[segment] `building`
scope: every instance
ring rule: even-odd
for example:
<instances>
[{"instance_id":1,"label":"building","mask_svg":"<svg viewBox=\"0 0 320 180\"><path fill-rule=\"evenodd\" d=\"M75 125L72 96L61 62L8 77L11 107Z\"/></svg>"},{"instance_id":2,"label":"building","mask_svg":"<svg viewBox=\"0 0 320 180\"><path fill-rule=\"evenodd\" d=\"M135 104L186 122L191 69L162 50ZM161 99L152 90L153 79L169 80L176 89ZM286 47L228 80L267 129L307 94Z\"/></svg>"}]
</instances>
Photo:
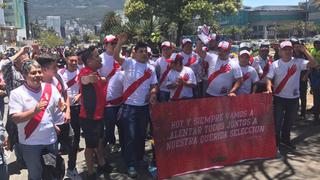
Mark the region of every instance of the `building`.
<instances>
[{"instance_id":1,"label":"building","mask_svg":"<svg viewBox=\"0 0 320 180\"><path fill-rule=\"evenodd\" d=\"M290 32L287 34L277 34L277 28L282 25L292 23L298 21L305 21L306 17L306 13L305 9L301 6L259 6L261 7L252 8L248 7L244 7L236 14L232 16L218 16L219 23L222 27L235 26L243 26L252 28L251 36L254 38L261 38L265 39L270 38L277 38L277 35L289 36ZM296 32L292 32L293 35Z\"/></svg>"},{"instance_id":2,"label":"building","mask_svg":"<svg viewBox=\"0 0 320 180\"><path fill-rule=\"evenodd\" d=\"M24 0L0 0L0 3L4 3L6 8L0 9L0 37L2 41L0 42L16 43L16 41L21 41L27 38L26 24L25 17L24 4Z\"/></svg>"},{"instance_id":3,"label":"building","mask_svg":"<svg viewBox=\"0 0 320 180\"><path fill-rule=\"evenodd\" d=\"M57 33L60 38L61 36L61 23L60 16L46 16L46 25L47 29L52 29Z\"/></svg>"},{"instance_id":4,"label":"building","mask_svg":"<svg viewBox=\"0 0 320 180\"><path fill-rule=\"evenodd\" d=\"M320 24L320 3L318 4L315 3L314 0L309 0L307 4L308 10L308 21L315 22L315 23Z\"/></svg>"}]
</instances>

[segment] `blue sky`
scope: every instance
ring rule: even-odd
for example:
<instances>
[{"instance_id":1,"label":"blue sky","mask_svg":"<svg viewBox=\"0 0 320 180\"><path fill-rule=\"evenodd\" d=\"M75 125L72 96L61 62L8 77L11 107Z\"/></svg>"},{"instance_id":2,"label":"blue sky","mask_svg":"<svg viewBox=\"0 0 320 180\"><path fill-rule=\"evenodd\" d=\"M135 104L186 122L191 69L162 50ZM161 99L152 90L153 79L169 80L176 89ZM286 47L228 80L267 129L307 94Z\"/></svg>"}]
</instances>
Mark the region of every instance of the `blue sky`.
<instances>
[{"instance_id":1,"label":"blue sky","mask_svg":"<svg viewBox=\"0 0 320 180\"><path fill-rule=\"evenodd\" d=\"M298 5L298 3L302 1L305 2L305 0L243 0L243 3L244 5L253 7L265 5Z\"/></svg>"}]
</instances>

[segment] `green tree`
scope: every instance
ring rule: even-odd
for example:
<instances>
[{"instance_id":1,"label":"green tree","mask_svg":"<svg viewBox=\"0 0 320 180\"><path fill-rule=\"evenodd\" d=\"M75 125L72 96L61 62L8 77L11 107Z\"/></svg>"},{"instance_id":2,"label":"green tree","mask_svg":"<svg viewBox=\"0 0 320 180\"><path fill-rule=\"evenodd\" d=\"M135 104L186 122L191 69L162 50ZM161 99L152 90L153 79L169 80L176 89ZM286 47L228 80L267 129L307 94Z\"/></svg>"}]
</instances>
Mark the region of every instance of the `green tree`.
<instances>
[{"instance_id":1,"label":"green tree","mask_svg":"<svg viewBox=\"0 0 320 180\"><path fill-rule=\"evenodd\" d=\"M131 20L137 20L141 19L146 20L150 20L154 16L164 18L170 22L167 24L174 23L177 25L176 41L178 45L180 39L183 34L183 31L186 25L196 20L200 23L210 24L213 20L216 13L221 13L226 14L231 13L235 13L241 4L240 0L152 0L154 1L146 0L127 0L125 4L125 15Z\"/></svg>"},{"instance_id":2,"label":"green tree","mask_svg":"<svg viewBox=\"0 0 320 180\"><path fill-rule=\"evenodd\" d=\"M5 3L0 3L0 9L4 9L7 8L7 4Z\"/></svg>"},{"instance_id":3,"label":"green tree","mask_svg":"<svg viewBox=\"0 0 320 180\"><path fill-rule=\"evenodd\" d=\"M82 38L83 40L83 42L88 43L89 43L90 39L90 36L86 33L85 33Z\"/></svg>"},{"instance_id":4,"label":"green tree","mask_svg":"<svg viewBox=\"0 0 320 180\"><path fill-rule=\"evenodd\" d=\"M74 36L71 36L70 40L70 44L71 46L75 46L79 44L80 42L79 38L78 37L73 35Z\"/></svg>"},{"instance_id":5,"label":"green tree","mask_svg":"<svg viewBox=\"0 0 320 180\"><path fill-rule=\"evenodd\" d=\"M38 40L39 44L44 47L50 48L54 48L58 46L63 45L64 43L63 39L62 39L54 33L49 31L42 31L40 34L40 36Z\"/></svg>"},{"instance_id":6,"label":"green tree","mask_svg":"<svg viewBox=\"0 0 320 180\"><path fill-rule=\"evenodd\" d=\"M104 16L104 17L102 25L102 32L104 32L106 34L110 34L115 33L111 31L116 27L117 29L117 27L121 27L122 21L120 16L118 15L113 11L109 12Z\"/></svg>"}]
</instances>

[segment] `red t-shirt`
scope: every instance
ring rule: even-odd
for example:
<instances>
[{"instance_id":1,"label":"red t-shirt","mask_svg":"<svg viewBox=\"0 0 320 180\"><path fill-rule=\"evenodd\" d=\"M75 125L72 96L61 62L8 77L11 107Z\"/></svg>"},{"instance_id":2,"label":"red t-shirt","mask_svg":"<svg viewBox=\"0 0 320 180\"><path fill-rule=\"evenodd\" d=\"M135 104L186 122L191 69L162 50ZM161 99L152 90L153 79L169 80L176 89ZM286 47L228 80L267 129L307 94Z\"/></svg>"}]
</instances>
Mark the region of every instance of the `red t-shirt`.
<instances>
[{"instance_id":1,"label":"red t-shirt","mask_svg":"<svg viewBox=\"0 0 320 180\"><path fill-rule=\"evenodd\" d=\"M104 86L101 80L100 80L95 83L91 83L87 85L83 85L80 81L82 76L86 76L94 72L93 70L88 67L84 67L86 68L81 69L78 76L81 96L81 101L80 118L87 119L99 120L103 119L105 102L105 99L103 91L103 86ZM99 77L100 77L99 73L95 71Z\"/></svg>"}]
</instances>

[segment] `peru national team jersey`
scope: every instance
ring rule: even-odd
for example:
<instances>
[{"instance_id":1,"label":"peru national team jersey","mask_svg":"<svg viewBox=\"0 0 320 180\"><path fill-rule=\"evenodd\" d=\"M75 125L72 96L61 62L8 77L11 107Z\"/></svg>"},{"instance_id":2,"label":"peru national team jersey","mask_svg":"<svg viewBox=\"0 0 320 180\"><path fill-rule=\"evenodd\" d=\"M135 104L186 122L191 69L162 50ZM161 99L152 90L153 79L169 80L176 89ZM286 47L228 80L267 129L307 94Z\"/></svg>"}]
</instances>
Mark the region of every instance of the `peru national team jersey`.
<instances>
[{"instance_id":1,"label":"peru national team jersey","mask_svg":"<svg viewBox=\"0 0 320 180\"><path fill-rule=\"evenodd\" d=\"M113 57L113 55L109 55L105 52L100 55L100 56L102 59L102 67L98 70L100 71L98 71L101 76L106 77L110 75L114 68L114 65L115 61ZM117 71L121 70L120 69L120 68L116 70Z\"/></svg>"},{"instance_id":2,"label":"peru national team jersey","mask_svg":"<svg viewBox=\"0 0 320 180\"><path fill-rule=\"evenodd\" d=\"M243 82L240 88L238 89L237 94L250 94L252 92L252 88L253 84L254 84L259 81L259 77L258 74L254 68L250 66L245 66L247 67L241 67L241 69L243 76Z\"/></svg>"},{"instance_id":3,"label":"peru national team jersey","mask_svg":"<svg viewBox=\"0 0 320 180\"><path fill-rule=\"evenodd\" d=\"M197 84L195 75L191 68L187 67L184 66L181 72L179 72L175 70L171 70L168 76L168 79L166 85L168 85L173 84L177 82L179 78L183 78L187 82L190 84L194 84L195 85ZM176 98L180 99L187 98L192 98L193 96L193 91L191 87L189 87L183 86L181 91L178 97ZM170 89L170 98L172 98L175 94L176 93L178 88L174 89Z\"/></svg>"},{"instance_id":4,"label":"peru national team jersey","mask_svg":"<svg viewBox=\"0 0 320 180\"><path fill-rule=\"evenodd\" d=\"M187 54L183 52L180 52L180 54L183 58L183 65L191 68L196 76L197 82L201 82L202 80L202 73L203 75L200 59L199 61L199 56L194 52L190 53L192 54Z\"/></svg>"},{"instance_id":5,"label":"peru national team jersey","mask_svg":"<svg viewBox=\"0 0 320 180\"><path fill-rule=\"evenodd\" d=\"M133 59L129 58L123 62L122 67L125 73L124 78L124 92L135 82L139 79L143 77L146 72L150 72L151 76L147 79L135 89L134 90L130 96L126 99L124 103L130 105L139 106L143 106L148 104L149 102L150 91L151 85L155 85L158 83L156 74L155 69L153 66L147 63L141 63Z\"/></svg>"},{"instance_id":6,"label":"peru national team jersey","mask_svg":"<svg viewBox=\"0 0 320 180\"><path fill-rule=\"evenodd\" d=\"M104 89L103 91L104 85L101 80L99 80L95 83L90 83L84 86L81 82L81 78L90 74L94 73L94 71L88 67L84 67L86 68L81 69L79 75L79 84L81 96L80 101L81 105L80 112L80 118L85 119L99 120L103 119L104 116L103 116L105 104ZM95 72L98 77L100 77L99 73Z\"/></svg>"},{"instance_id":7,"label":"peru national team jersey","mask_svg":"<svg viewBox=\"0 0 320 180\"><path fill-rule=\"evenodd\" d=\"M168 62L168 60L162 56L163 57L158 58L156 61L156 67L157 71L159 74L159 82L160 90L165 92L169 92L169 91L166 86L166 82L168 77L168 73L170 72L170 62Z\"/></svg>"},{"instance_id":8,"label":"peru national team jersey","mask_svg":"<svg viewBox=\"0 0 320 180\"><path fill-rule=\"evenodd\" d=\"M212 96L226 96L232 88L234 82L238 79L242 77L242 74L241 69L239 65L236 61L230 59L226 60L221 60L218 58L210 57L212 58L207 57L206 60L209 64L208 81L208 86L207 93Z\"/></svg>"},{"instance_id":9,"label":"peru national team jersey","mask_svg":"<svg viewBox=\"0 0 320 180\"><path fill-rule=\"evenodd\" d=\"M110 101L111 101L116 99L122 96L123 88L124 75L124 71L117 71L114 76L109 80L108 85L107 93L106 98L106 106L112 106L121 105L119 104L111 104L107 102Z\"/></svg>"},{"instance_id":10,"label":"peru national team jersey","mask_svg":"<svg viewBox=\"0 0 320 180\"><path fill-rule=\"evenodd\" d=\"M307 68L308 60L298 58L294 58L288 62L286 62L281 59L278 60L272 63L269 73L267 74L267 78L273 80L274 90L274 95L279 97L286 98L290 99L299 98L300 94L299 88L300 78L300 74L302 70L306 70Z\"/></svg>"},{"instance_id":11,"label":"peru national team jersey","mask_svg":"<svg viewBox=\"0 0 320 180\"><path fill-rule=\"evenodd\" d=\"M80 71L80 70L77 69L76 71L72 72L71 72L66 69L60 69L58 72L61 78L64 82L67 93L70 99L70 106L77 105L77 104L74 99L79 93L79 86L78 79L78 75Z\"/></svg>"},{"instance_id":12,"label":"peru national team jersey","mask_svg":"<svg viewBox=\"0 0 320 180\"><path fill-rule=\"evenodd\" d=\"M50 99L48 105L44 113L40 122L28 138L26 138L25 132L25 128L31 119L27 121L23 122L17 124L18 132L19 143L27 145L46 145L55 143L57 139L57 135L54 128L56 111L58 111L58 102L61 97L55 86L51 85L51 96L45 98ZM43 93L44 89L46 83L41 83L41 90L37 92L31 89L26 85L22 85L10 92L9 107L9 113L10 115L27 111L32 109L38 104Z\"/></svg>"},{"instance_id":13,"label":"peru national team jersey","mask_svg":"<svg viewBox=\"0 0 320 180\"><path fill-rule=\"evenodd\" d=\"M262 59L260 56L256 56L255 58L254 56L254 60L252 64L252 68L253 66L257 72L257 73L261 75L265 73L266 75L269 71L270 67L268 68L265 66L271 66L272 61L269 62L268 58L267 60ZM266 77L263 77L260 81L259 79L259 83L265 84L266 82ZM263 72L263 70L267 71L268 72Z\"/></svg>"}]
</instances>

